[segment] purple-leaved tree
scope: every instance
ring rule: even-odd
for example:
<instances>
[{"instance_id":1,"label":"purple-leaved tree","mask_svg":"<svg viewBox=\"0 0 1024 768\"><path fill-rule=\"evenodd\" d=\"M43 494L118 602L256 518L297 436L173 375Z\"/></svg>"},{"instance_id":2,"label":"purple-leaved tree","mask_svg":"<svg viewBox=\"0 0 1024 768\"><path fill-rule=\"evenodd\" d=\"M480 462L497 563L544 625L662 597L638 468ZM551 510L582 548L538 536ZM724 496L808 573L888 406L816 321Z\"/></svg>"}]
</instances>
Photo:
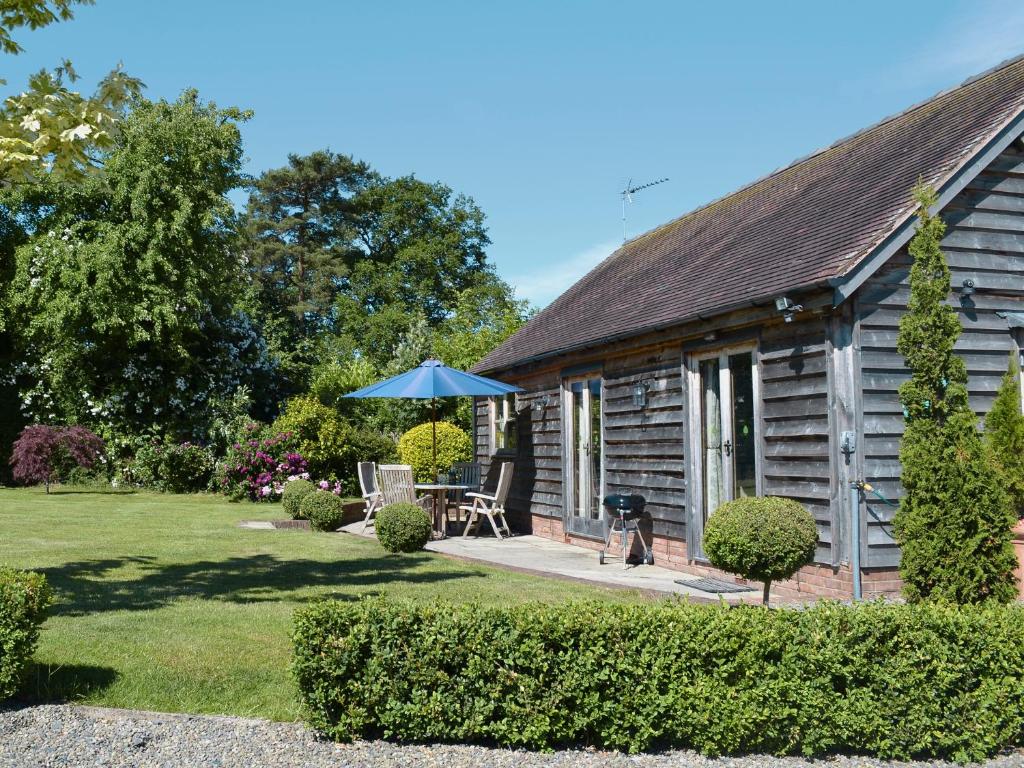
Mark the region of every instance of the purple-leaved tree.
<instances>
[{"instance_id":1,"label":"purple-leaved tree","mask_svg":"<svg viewBox=\"0 0 1024 768\"><path fill-rule=\"evenodd\" d=\"M47 493L59 470L72 463L79 467L90 469L95 466L105 448L103 440L88 429L79 426L61 427L42 425L33 425L25 428L14 443L10 462L12 466L14 479L18 482L29 484L45 483Z\"/></svg>"}]
</instances>

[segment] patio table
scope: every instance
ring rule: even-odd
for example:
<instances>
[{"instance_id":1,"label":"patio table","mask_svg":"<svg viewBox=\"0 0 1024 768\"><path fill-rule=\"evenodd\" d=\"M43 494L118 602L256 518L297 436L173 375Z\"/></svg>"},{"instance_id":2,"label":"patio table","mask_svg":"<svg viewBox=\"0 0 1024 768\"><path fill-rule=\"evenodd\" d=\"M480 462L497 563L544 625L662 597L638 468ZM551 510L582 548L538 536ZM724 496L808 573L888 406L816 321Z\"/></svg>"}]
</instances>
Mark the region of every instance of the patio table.
<instances>
[{"instance_id":1,"label":"patio table","mask_svg":"<svg viewBox=\"0 0 1024 768\"><path fill-rule=\"evenodd\" d=\"M466 491L470 490L471 486L460 484L418 483L414 485L416 490L429 492L433 498L433 526L435 538L447 538L446 514L447 492L458 490Z\"/></svg>"}]
</instances>

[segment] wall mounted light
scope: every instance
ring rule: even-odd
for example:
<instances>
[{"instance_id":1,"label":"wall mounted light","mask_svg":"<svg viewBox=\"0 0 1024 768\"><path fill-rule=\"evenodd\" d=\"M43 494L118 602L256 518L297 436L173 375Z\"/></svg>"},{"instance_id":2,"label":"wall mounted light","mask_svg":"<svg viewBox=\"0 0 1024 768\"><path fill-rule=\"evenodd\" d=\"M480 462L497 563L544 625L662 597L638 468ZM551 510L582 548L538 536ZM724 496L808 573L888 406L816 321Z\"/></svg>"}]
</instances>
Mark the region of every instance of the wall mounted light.
<instances>
[{"instance_id":1,"label":"wall mounted light","mask_svg":"<svg viewBox=\"0 0 1024 768\"><path fill-rule=\"evenodd\" d=\"M649 389L649 384L643 380L633 385L632 392L633 404L638 408L642 409L646 407L647 403L647 393Z\"/></svg>"},{"instance_id":2,"label":"wall mounted light","mask_svg":"<svg viewBox=\"0 0 1024 768\"><path fill-rule=\"evenodd\" d=\"M795 304L792 300L785 296L782 296L775 299L776 310L783 314L784 322L788 323L792 322L794 315L798 312L803 311L803 306L799 304Z\"/></svg>"},{"instance_id":3,"label":"wall mounted light","mask_svg":"<svg viewBox=\"0 0 1024 768\"><path fill-rule=\"evenodd\" d=\"M545 394L535 398L533 402L533 409L539 413L544 413L550 402L550 396Z\"/></svg>"},{"instance_id":4,"label":"wall mounted light","mask_svg":"<svg viewBox=\"0 0 1024 768\"><path fill-rule=\"evenodd\" d=\"M963 280L961 288L961 296L970 296L976 293L976 287L975 283L973 279L968 278L968 279Z\"/></svg>"}]
</instances>

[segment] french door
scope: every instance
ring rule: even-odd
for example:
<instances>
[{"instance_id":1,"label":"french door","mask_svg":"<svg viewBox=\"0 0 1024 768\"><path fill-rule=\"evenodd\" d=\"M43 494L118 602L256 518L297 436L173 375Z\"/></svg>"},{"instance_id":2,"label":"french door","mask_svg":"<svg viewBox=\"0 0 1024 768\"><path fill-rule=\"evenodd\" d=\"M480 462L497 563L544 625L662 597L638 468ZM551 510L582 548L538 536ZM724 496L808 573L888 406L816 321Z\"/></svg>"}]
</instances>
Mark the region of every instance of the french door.
<instances>
[{"instance_id":1,"label":"french door","mask_svg":"<svg viewBox=\"0 0 1024 768\"><path fill-rule=\"evenodd\" d=\"M759 448L755 433L758 415L758 386L754 348L731 348L692 355L687 366L690 398L691 494L690 502L693 558L705 559L702 544L704 526L707 520L722 503L738 498L757 495Z\"/></svg>"},{"instance_id":2,"label":"french door","mask_svg":"<svg viewBox=\"0 0 1024 768\"><path fill-rule=\"evenodd\" d=\"M563 388L563 411L565 415L563 453L565 460L566 517L565 526L568 532L597 537L603 536L602 493L603 483L602 396L601 379L596 377L583 377L565 380Z\"/></svg>"}]
</instances>

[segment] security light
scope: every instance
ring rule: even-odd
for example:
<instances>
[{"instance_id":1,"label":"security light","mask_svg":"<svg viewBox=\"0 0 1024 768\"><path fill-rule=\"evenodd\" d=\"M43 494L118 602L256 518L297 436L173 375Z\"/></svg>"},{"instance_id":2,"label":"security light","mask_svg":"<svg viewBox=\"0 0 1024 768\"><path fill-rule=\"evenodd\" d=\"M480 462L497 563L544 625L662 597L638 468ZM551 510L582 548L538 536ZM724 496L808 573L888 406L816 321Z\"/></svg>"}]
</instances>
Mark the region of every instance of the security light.
<instances>
[{"instance_id":1,"label":"security light","mask_svg":"<svg viewBox=\"0 0 1024 768\"><path fill-rule=\"evenodd\" d=\"M976 287L975 282L969 278L962 281L961 296L969 296L973 295L976 291Z\"/></svg>"},{"instance_id":2,"label":"security light","mask_svg":"<svg viewBox=\"0 0 1024 768\"><path fill-rule=\"evenodd\" d=\"M803 306L799 304L795 304L792 300L785 296L775 298L775 304L777 311L783 313L783 318L786 323L792 322L795 313L803 311Z\"/></svg>"}]
</instances>

